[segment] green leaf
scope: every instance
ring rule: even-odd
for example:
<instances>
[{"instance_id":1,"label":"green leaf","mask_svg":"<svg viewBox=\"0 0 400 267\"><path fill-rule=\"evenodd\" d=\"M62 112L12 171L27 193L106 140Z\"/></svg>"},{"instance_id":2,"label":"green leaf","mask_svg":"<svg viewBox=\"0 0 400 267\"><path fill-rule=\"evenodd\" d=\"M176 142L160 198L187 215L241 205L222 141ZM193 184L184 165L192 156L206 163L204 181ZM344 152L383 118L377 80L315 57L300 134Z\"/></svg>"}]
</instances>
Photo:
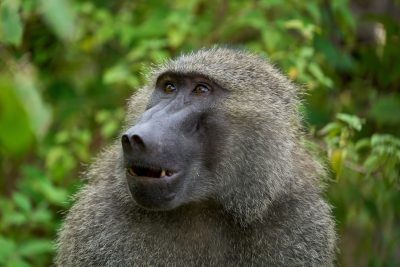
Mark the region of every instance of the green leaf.
<instances>
[{"instance_id":1,"label":"green leaf","mask_svg":"<svg viewBox=\"0 0 400 267\"><path fill-rule=\"evenodd\" d=\"M28 197L25 195L18 192L14 192L12 197L13 197L14 202L18 208L19 208L23 211L27 213L31 211L31 204Z\"/></svg>"},{"instance_id":2,"label":"green leaf","mask_svg":"<svg viewBox=\"0 0 400 267\"><path fill-rule=\"evenodd\" d=\"M40 0L40 2L44 18L48 24L53 30L56 35L60 38L64 40L72 40L75 36L74 37L76 27L75 22L75 16L76 18L75 12L72 7L69 1L65 0Z\"/></svg>"},{"instance_id":3,"label":"green leaf","mask_svg":"<svg viewBox=\"0 0 400 267\"><path fill-rule=\"evenodd\" d=\"M371 140L368 138L364 138L362 139L357 141L355 145L355 149L358 151L364 148L367 148L371 146Z\"/></svg>"},{"instance_id":4,"label":"green leaf","mask_svg":"<svg viewBox=\"0 0 400 267\"><path fill-rule=\"evenodd\" d=\"M26 70L22 67L15 76L15 81L17 86L15 88L15 92L18 97L20 102L24 108L26 113L29 118L32 130L38 140L42 139L46 133L50 124L51 120L51 113L50 109L48 105L44 103L38 89L33 75L30 70Z\"/></svg>"},{"instance_id":5,"label":"green leaf","mask_svg":"<svg viewBox=\"0 0 400 267\"><path fill-rule=\"evenodd\" d=\"M15 85L12 81L12 78L5 75L3 76L0 75L0 146L8 155L17 155L21 154L28 149L34 140L34 136L31 129L29 118L15 93Z\"/></svg>"},{"instance_id":6,"label":"green leaf","mask_svg":"<svg viewBox=\"0 0 400 267\"><path fill-rule=\"evenodd\" d=\"M76 166L77 162L77 160L72 154L71 148L69 149L68 149L64 146L55 146L50 149L49 150L46 159L46 167L52 172L50 172L52 176L56 178L60 178L70 171Z\"/></svg>"},{"instance_id":7,"label":"green leaf","mask_svg":"<svg viewBox=\"0 0 400 267\"><path fill-rule=\"evenodd\" d=\"M18 257L14 257L9 260L5 266L6 267L30 267L32 266L20 258Z\"/></svg>"},{"instance_id":8,"label":"green leaf","mask_svg":"<svg viewBox=\"0 0 400 267\"><path fill-rule=\"evenodd\" d=\"M314 33L316 29L315 25L310 24L306 25L304 22L304 21L297 19L293 19L285 22L284 27L288 29L293 29L297 30L305 37L309 39L313 37L313 33Z\"/></svg>"},{"instance_id":9,"label":"green leaf","mask_svg":"<svg viewBox=\"0 0 400 267\"><path fill-rule=\"evenodd\" d=\"M55 138L57 143L62 144L67 142L70 138L70 136L68 131L61 131L57 133Z\"/></svg>"},{"instance_id":10,"label":"green leaf","mask_svg":"<svg viewBox=\"0 0 400 267\"><path fill-rule=\"evenodd\" d=\"M33 256L48 253L50 253L54 251L54 245L52 241L51 240L41 239L43 240L37 239L39 240L34 240L26 241L23 243L21 245L18 249L18 253L22 256Z\"/></svg>"},{"instance_id":11,"label":"green leaf","mask_svg":"<svg viewBox=\"0 0 400 267\"><path fill-rule=\"evenodd\" d=\"M354 115L344 114L345 113L340 113L336 115L336 118L341 121L346 123L347 125L356 130L359 131L362 129L363 120L360 118Z\"/></svg>"},{"instance_id":12,"label":"green leaf","mask_svg":"<svg viewBox=\"0 0 400 267\"><path fill-rule=\"evenodd\" d=\"M119 129L121 122L123 118L123 113L121 109L117 109L116 111L101 110L96 113L96 120L101 126L101 133L103 137L108 138L112 137Z\"/></svg>"},{"instance_id":13,"label":"green leaf","mask_svg":"<svg viewBox=\"0 0 400 267\"><path fill-rule=\"evenodd\" d=\"M384 145L385 144L389 146L398 147L396 148L400 149L400 139L393 136L389 134L374 134L371 139L371 142L372 146Z\"/></svg>"},{"instance_id":14,"label":"green leaf","mask_svg":"<svg viewBox=\"0 0 400 267\"><path fill-rule=\"evenodd\" d=\"M331 88L333 87L333 83L331 79L324 75L324 74L319 66L315 63L310 63L308 67L309 70L312 75L323 85L329 88Z\"/></svg>"},{"instance_id":15,"label":"green leaf","mask_svg":"<svg viewBox=\"0 0 400 267\"><path fill-rule=\"evenodd\" d=\"M8 213L7 218L4 219L4 223L7 224L11 225L18 226L25 224L28 220L27 216L20 212L14 211Z\"/></svg>"},{"instance_id":16,"label":"green leaf","mask_svg":"<svg viewBox=\"0 0 400 267\"><path fill-rule=\"evenodd\" d=\"M33 222L31 223L42 224L48 224L52 222L52 215L47 206L43 206L45 207L40 207L32 212L30 215L30 220Z\"/></svg>"},{"instance_id":17,"label":"green leaf","mask_svg":"<svg viewBox=\"0 0 400 267\"><path fill-rule=\"evenodd\" d=\"M336 122L330 122L332 123L328 123L324 128L319 131L319 134L324 135L328 135L332 136L336 135L341 132L342 126L342 125Z\"/></svg>"},{"instance_id":18,"label":"green leaf","mask_svg":"<svg viewBox=\"0 0 400 267\"><path fill-rule=\"evenodd\" d=\"M46 200L51 203L60 206L66 206L68 201L68 193L65 189L54 186L50 181L46 180L39 180L37 184L37 189L44 195Z\"/></svg>"},{"instance_id":19,"label":"green leaf","mask_svg":"<svg viewBox=\"0 0 400 267\"><path fill-rule=\"evenodd\" d=\"M103 80L105 84L109 84L124 83L130 86L131 87L136 87L140 84L137 78L131 74L129 69L127 65L125 64L120 64L115 66L114 66L106 71L103 76Z\"/></svg>"},{"instance_id":20,"label":"green leaf","mask_svg":"<svg viewBox=\"0 0 400 267\"><path fill-rule=\"evenodd\" d=\"M367 172L371 172L373 171L379 167L380 159L379 155L373 154L366 159L363 165L369 171Z\"/></svg>"},{"instance_id":21,"label":"green leaf","mask_svg":"<svg viewBox=\"0 0 400 267\"><path fill-rule=\"evenodd\" d=\"M13 254L16 248L16 245L14 241L6 238L2 236L0 236L0 263L5 263L7 259L8 258Z\"/></svg>"},{"instance_id":22,"label":"green leaf","mask_svg":"<svg viewBox=\"0 0 400 267\"><path fill-rule=\"evenodd\" d=\"M22 38L23 28L21 21L20 15L18 11L19 7L19 1L14 1L6 0L0 4L0 41L5 41L3 42L13 44L19 46Z\"/></svg>"}]
</instances>

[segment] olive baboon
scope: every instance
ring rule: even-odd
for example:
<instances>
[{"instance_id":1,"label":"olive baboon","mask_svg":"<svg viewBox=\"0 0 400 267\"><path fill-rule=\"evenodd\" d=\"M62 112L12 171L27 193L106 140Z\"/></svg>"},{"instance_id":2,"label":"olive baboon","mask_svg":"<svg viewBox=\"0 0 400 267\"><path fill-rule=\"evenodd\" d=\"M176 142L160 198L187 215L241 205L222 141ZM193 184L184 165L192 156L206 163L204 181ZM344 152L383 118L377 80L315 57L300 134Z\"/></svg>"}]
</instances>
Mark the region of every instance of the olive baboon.
<instances>
[{"instance_id":1,"label":"olive baboon","mask_svg":"<svg viewBox=\"0 0 400 267\"><path fill-rule=\"evenodd\" d=\"M298 104L298 93L293 85L264 60L250 53L223 48L213 48L182 56L166 63L151 73L149 83L130 99L126 128L120 141L104 152L87 173L88 183L80 192L59 235L56 262L59 266L316 266L333 266L335 250L335 232L330 207L322 198L316 182L323 174L323 168L301 147L300 138Z\"/></svg>"}]
</instances>

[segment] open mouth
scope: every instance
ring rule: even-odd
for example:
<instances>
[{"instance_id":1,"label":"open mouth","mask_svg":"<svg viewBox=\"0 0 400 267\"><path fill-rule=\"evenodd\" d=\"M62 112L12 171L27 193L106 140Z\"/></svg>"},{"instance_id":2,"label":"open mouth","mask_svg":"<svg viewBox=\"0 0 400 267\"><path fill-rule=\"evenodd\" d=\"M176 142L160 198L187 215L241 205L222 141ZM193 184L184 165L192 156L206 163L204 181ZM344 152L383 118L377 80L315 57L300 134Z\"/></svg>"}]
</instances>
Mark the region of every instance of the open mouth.
<instances>
[{"instance_id":1,"label":"open mouth","mask_svg":"<svg viewBox=\"0 0 400 267\"><path fill-rule=\"evenodd\" d=\"M146 177L153 178L158 178L169 177L173 175L174 173L170 170L159 168L151 168L134 165L133 165L127 168L127 170L128 174L132 176Z\"/></svg>"}]
</instances>

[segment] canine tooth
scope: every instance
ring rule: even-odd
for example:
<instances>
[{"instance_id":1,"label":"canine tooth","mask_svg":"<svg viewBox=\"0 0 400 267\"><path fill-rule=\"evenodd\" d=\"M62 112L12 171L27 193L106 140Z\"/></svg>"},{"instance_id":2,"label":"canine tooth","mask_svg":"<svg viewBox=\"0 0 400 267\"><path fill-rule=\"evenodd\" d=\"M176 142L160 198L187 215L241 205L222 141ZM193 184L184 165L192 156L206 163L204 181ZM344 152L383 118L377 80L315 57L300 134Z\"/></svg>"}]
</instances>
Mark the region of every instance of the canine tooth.
<instances>
[{"instance_id":1,"label":"canine tooth","mask_svg":"<svg viewBox=\"0 0 400 267\"><path fill-rule=\"evenodd\" d=\"M136 176L136 174L133 170L132 168L128 168L127 170L130 175L135 176Z\"/></svg>"},{"instance_id":2,"label":"canine tooth","mask_svg":"<svg viewBox=\"0 0 400 267\"><path fill-rule=\"evenodd\" d=\"M163 170L162 169L160 177L162 177L166 176L166 172L167 171Z\"/></svg>"}]
</instances>

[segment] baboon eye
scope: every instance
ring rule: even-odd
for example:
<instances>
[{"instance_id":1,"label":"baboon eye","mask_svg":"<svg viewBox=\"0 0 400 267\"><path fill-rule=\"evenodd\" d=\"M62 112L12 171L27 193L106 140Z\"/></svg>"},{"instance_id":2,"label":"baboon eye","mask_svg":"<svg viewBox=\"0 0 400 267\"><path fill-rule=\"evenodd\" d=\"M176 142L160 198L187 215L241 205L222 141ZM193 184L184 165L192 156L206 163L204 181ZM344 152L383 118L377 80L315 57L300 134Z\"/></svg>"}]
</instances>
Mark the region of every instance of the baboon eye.
<instances>
[{"instance_id":1,"label":"baboon eye","mask_svg":"<svg viewBox=\"0 0 400 267\"><path fill-rule=\"evenodd\" d=\"M173 93L177 90L175 86L172 83L168 82L167 84L166 82L163 88L164 93L169 94Z\"/></svg>"},{"instance_id":2,"label":"baboon eye","mask_svg":"<svg viewBox=\"0 0 400 267\"><path fill-rule=\"evenodd\" d=\"M196 86L193 91L194 94L200 96L206 96L210 94L211 92L210 88L203 84L200 84Z\"/></svg>"}]
</instances>

